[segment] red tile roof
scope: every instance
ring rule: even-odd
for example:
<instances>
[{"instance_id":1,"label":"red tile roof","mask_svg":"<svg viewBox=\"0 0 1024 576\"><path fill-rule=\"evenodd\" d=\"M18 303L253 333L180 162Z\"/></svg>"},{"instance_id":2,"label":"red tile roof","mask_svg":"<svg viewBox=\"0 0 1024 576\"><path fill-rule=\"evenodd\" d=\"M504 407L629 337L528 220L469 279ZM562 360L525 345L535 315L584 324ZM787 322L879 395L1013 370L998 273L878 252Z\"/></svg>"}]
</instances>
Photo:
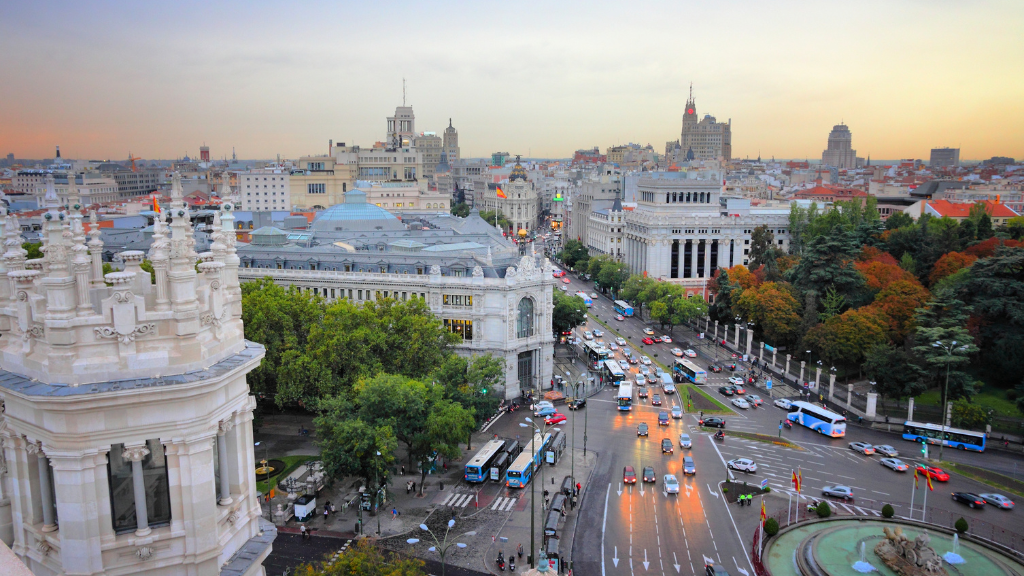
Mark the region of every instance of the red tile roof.
<instances>
[{"instance_id":1,"label":"red tile roof","mask_svg":"<svg viewBox=\"0 0 1024 576\"><path fill-rule=\"evenodd\" d=\"M971 209L975 203L969 202L959 202L955 203L944 200L933 200L928 202L928 206L942 216L953 218L968 218ZM1000 218L1009 218L1019 216L1016 212L1001 203L997 203L990 200L980 202L985 206L985 210L990 216Z\"/></svg>"}]
</instances>

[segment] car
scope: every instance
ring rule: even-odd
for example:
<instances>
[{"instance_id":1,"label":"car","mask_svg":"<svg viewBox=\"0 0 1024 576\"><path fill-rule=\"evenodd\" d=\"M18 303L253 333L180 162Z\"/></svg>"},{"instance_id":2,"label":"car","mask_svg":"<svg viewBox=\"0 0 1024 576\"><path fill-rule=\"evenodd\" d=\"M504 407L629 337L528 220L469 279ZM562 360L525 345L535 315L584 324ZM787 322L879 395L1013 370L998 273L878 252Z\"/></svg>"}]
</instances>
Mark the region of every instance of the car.
<instances>
[{"instance_id":1,"label":"car","mask_svg":"<svg viewBox=\"0 0 1024 576\"><path fill-rule=\"evenodd\" d=\"M645 483L652 483L656 482L656 476L653 466L647 466L643 468L642 481Z\"/></svg>"},{"instance_id":2,"label":"car","mask_svg":"<svg viewBox=\"0 0 1024 576\"><path fill-rule=\"evenodd\" d=\"M679 494L679 484L678 480L674 474L668 474L663 477L663 484L664 484L666 493L673 494Z\"/></svg>"},{"instance_id":3,"label":"car","mask_svg":"<svg viewBox=\"0 0 1024 576\"><path fill-rule=\"evenodd\" d=\"M624 321L624 316L619 314L615 316L615 319L618 321Z\"/></svg>"},{"instance_id":4,"label":"car","mask_svg":"<svg viewBox=\"0 0 1024 576\"><path fill-rule=\"evenodd\" d=\"M568 410L577 410L586 406L586 398L582 397L571 400L568 404Z\"/></svg>"},{"instance_id":5,"label":"car","mask_svg":"<svg viewBox=\"0 0 1024 576\"><path fill-rule=\"evenodd\" d=\"M669 425L669 419L668 412L662 411L658 415L658 422L659 426L662 425Z\"/></svg>"},{"instance_id":6,"label":"car","mask_svg":"<svg viewBox=\"0 0 1024 576\"><path fill-rule=\"evenodd\" d=\"M653 339L649 337L646 337L642 339L642 343L646 345L653 345L654 343Z\"/></svg>"},{"instance_id":7,"label":"car","mask_svg":"<svg viewBox=\"0 0 1024 576\"><path fill-rule=\"evenodd\" d=\"M893 458L898 456L898 452L895 448L890 445L875 445L874 448L876 452L883 455L887 457Z\"/></svg>"},{"instance_id":8,"label":"car","mask_svg":"<svg viewBox=\"0 0 1024 576\"><path fill-rule=\"evenodd\" d=\"M543 406L536 409L534 415L538 417L546 417L554 414L558 411L552 406Z\"/></svg>"},{"instance_id":9,"label":"car","mask_svg":"<svg viewBox=\"0 0 1024 576\"><path fill-rule=\"evenodd\" d=\"M634 468L631 466L625 466L623 473L623 482L626 484L636 484L636 474Z\"/></svg>"},{"instance_id":10,"label":"car","mask_svg":"<svg viewBox=\"0 0 1024 576\"><path fill-rule=\"evenodd\" d=\"M637 426L637 433L638 437L641 436L649 436L648 425L642 422Z\"/></svg>"},{"instance_id":11,"label":"car","mask_svg":"<svg viewBox=\"0 0 1024 576\"><path fill-rule=\"evenodd\" d=\"M732 470L743 471L749 473L753 473L757 471L757 466L755 462L748 458L741 458L737 459L734 459L727 462L727 467Z\"/></svg>"},{"instance_id":12,"label":"car","mask_svg":"<svg viewBox=\"0 0 1024 576\"><path fill-rule=\"evenodd\" d=\"M654 394L651 401L651 404L655 406L659 406L663 404L662 403L661 396L658 394Z\"/></svg>"},{"instance_id":13,"label":"car","mask_svg":"<svg viewBox=\"0 0 1024 576\"><path fill-rule=\"evenodd\" d=\"M615 341L619 346L625 346L627 341L623 338L619 337L617 337Z\"/></svg>"},{"instance_id":14,"label":"car","mask_svg":"<svg viewBox=\"0 0 1024 576\"><path fill-rule=\"evenodd\" d=\"M750 404L742 397L737 397L732 400L731 403L738 408L742 409L746 409L750 408Z\"/></svg>"},{"instance_id":15,"label":"car","mask_svg":"<svg viewBox=\"0 0 1024 576\"><path fill-rule=\"evenodd\" d=\"M650 377L651 371L649 367L645 365L641 364L638 369L640 373L646 377Z\"/></svg>"},{"instance_id":16,"label":"car","mask_svg":"<svg viewBox=\"0 0 1024 576\"><path fill-rule=\"evenodd\" d=\"M541 400L535 403L535 407L539 409L540 408L546 406L553 407L553 403L551 401L545 400Z\"/></svg>"},{"instance_id":17,"label":"car","mask_svg":"<svg viewBox=\"0 0 1024 576\"><path fill-rule=\"evenodd\" d=\"M595 337L602 337L604 336L604 332L603 331L599 329L592 330Z\"/></svg>"},{"instance_id":18,"label":"car","mask_svg":"<svg viewBox=\"0 0 1024 576\"><path fill-rule=\"evenodd\" d=\"M681 419L683 415L682 409L680 405L673 405L671 409L671 414L674 419Z\"/></svg>"},{"instance_id":19,"label":"car","mask_svg":"<svg viewBox=\"0 0 1024 576\"><path fill-rule=\"evenodd\" d=\"M732 396L734 393L732 386L723 386L718 388L718 392L724 396Z\"/></svg>"},{"instance_id":20,"label":"car","mask_svg":"<svg viewBox=\"0 0 1024 576\"><path fill-rule=\"evenodd\" d=\"M725 420L719 417L708 417L698 421L701 426L715 427L720 428L725 428L726 424Z\"/></svg>"},{"instance_id":21,"label":"car","mask_svg":"<svg viewBox=\"0 0 1024 576\"><path fill-rule=\"evenodd\" d=\"M661 343L662 341L661 337L657 336L654 336L651 338L654 343Z\"/></svg>"},{"instance_id":22,"label":"car","mask_svg":"<svg viewBox=\"0 0 1024 576\"><path fill-rule=\"evenodd\" d=\"M792 402L788 399L780 398L773 402L774 405L781 408L785 410L789 410L792 406Z\"/></svg>"},{"instance_id":23,"label":"car","mask_svg":"<svg viewBox=\"0 0 1024 576\"><path fill-rule=\"evenodd\" d=\"M597 299L598 297L597 293L591 293L590 295L592 299Z\"/></svg>"},{"instance_id":24,"label":"car","mask_svg":"<svg viewBox=\"0 0 1024 576\"><path fill-rule=\"evenodd\" d=\"M665 373L664 372L661 367L662 366L656 365L654 367L654 374L658 376L660 379L661 374Z\"/></svg>"},{"instance_id":25,"label":"car","mask_svg":"<svg viewBox=\"0 0 1024 576\"><path fill-rule=\"evenodd\" d=\"M618 361L619 365L622 370L628 370L629 366L629 364L627 360L623 359Z\"/></svg>"},{"instance_id":26,"label":"car","mask_svg":"<svg viewBox=\"0 0 1024 576\"><path fill-rule=\"evenodd\" d=\"M682 357L683 355L683 351L679 348L672 348L671 351L672 354L677 357Z\"/></svg>"},{"instance_id":27,"label":"car","mask_svg":"<svg viewBox=\"0 0 1024 576\"><path fill-rule=\"evenodd\" d=\"M967 504L971 508L984 507L986 502L984 498L977 494L966 492L954 492L951 497L955 501Z\"/></svg>"},{"instance_id":28,"label":"car","mask_svg":"<svg viewBox=\"0 0 1024 576\"><path fill-rule=\"evenodd\" d=\"M654 335L654 330L648 327L643 328L643 332L645 335L652 336Z\"/></svg>"},{"instance_id":29,"label":"car","mask_svg":"<svg viewBox=\"0 0 1024 576\"><path fill-rule=\"evenodd\" d=\"M848 486L842 485L837 485L833 486L825 486L822 490L822 496L840 498L851 502L854 498L852 489Z\"/></svg>"},{"instance_id":30,"label":"car","mask_svg":"<svg viewBox=\"0 0 1024 576\"><path fill-rule=\"evenodd\" d=\"M587 340L592 340L595 338L594 337L593 333L589 331L585 331L584 334L584 338Z\"/></svg>"},{"instance_id":31,"label":"car","mask_svg":"<svg viewBox=\"0 0 1024 576\"><path fill-rule=\"evenodd\" d=\"M670 454L673 453L674 449L672 441L668 438L664 438L661 444L662 452L663 454L668 453Z\"/></svg>"},{"instance_id":32,"label":"car","mask_svg":"<svg viewBox=\"0 0 1024 576\"><path fill-rule=\"evenodd\" d=\"M667 394L674 394L676 391L675 385L672 383L667 383L663 385L663 391Z\"/></svg>"},{"instance_id":33,"label":"car","mask_svg":"<svg viewBox=\"0 0 1024 576\"><path fill-rule=\"evenodd\" d=\"M988 503L1001 509L1010 510L1014 509L1014 502L1004 495L992 493L983 493L979 495Z\"/></svg>"},{"instance_id":34,"label":"car","mask_svg":"<svg viewBox=\"0 0 1024 576\"><path fill-rule=\"evenodd\" d=\"M852 442L848 445L851 450L859 452L865 455L870 455L875 453L874 447L870 444L862 442Z\"/></svg>"},{"instance_id":35,"label":"car","mask_svg":"<svg viewBox=\"0 0 1024 576\"><path fill-rule=\"evenodd\" d=\"M763 405L764 401L756 394L747 394L745 397L748 403L755 407Z\"/></svg>"},{"instance_id":36,"label":"car","mask_svg":"<svg viewBox=\"0 0 1024 576\"><path fill-rule=\"evenodd\" d=\"M651 359L648 356L645 355L641 356L641 362L645 365L651 365L652 363Z\"/></svg>"},{"instance_id":37,"label":"car","mask_svg":"<svg viewBox=\"0 0 1024 576\"><path fill-rule=\"evenodd\" d=\"M731 359L738 359L739 357L739 355L735 353L732 353L731 355Z\"/></svg>"},{"instance_id":38,"label":"car","mask_svg":"<svg viewBox=\"0 0 1024 576\"><path fill-rule=\"evenodd\" d=\"M631 355L627 357L628 362L631 364L637 364L640 362L639 361L635 356Z\"/></svg>"},{"instance_id":39,"label":"car","mask_svg":"<svg viewBox=\"0 0 1024 576\"><path fill-rule=\"evenodd\" d=\"M646 385L647 381L643 374L636 374L635 376L635 380L638 387Z\"/></svg>"},{"instance_id":40,"label":"car","mask_svg":"<svg viewBox=\"0 0 1024 576\"><path fill-rule=\"evenodd\" d=\"M705 567L705 576L730 576L727 570L723 568L717 566L712 562L708 562Z\"/></svg>"},{"instance_id":41,"label":"car","mask_svg":"<svg viewBox=\"0 0 1024 576\"><path fill-rule=\"evenodd\" d=\"M728 378L728 382L733 385L739 386L743 384L743 380L742 379L738 377L733 376Z\"/></svg>"},{"instance_id":42,"label":"car","mask_svg":"<svg viewBox=\"0 0 1024 576\"><path fill-rule=\"evenodd\" d=\"M744 395L747 393L745 389L742 385L734 385L733 388L734 394L739 395Z\"/></svg>"},{"instance_id":43,"label":"car","mask_svg":"<svg viewBox=\"0 0 1024 576\"><path fill-rule=\"evenodd\" d=\"M737 369L737 365L735 363L731 363L726 365L726 367L731 371L736 371Z\"/></svg>"},{"instance_id":44,"label":"car","mask_svg":"<svg viewBox=\"0 0 1024 576\"><path fill-rule=\"evenodd\" d=\"M545 418L545 425L551 425L561 423L567 421L566 415L556 412Z\"/></svg>"},{"instance_id":45,"label":"car","mask_svg":"<svg viewBox=\"0 0 1024 576\"><path fill-rule=\"evenodd\" d=\"M565 277L561 279L564 284L568 284L570 283L570 279L568 277Z\"/></svg>"},{"instance_id":46,"label":"car","mask_svg":"<svg viewBox=\"0 0 1024 576\"><path fill-rule=\"evenodd\" d=\"M695 358L697 355L695 351L691 349L688 349L684 351L684 355L687 357L691 358Z\"/></svg>"},{"instance_id":47,"label":"car","mask_svg":"<svg viewBox=\"0 0 1024 576\"><path fill-rule=\"evenodd\" d=\"M684 475L695 475L696 471L695 462L691 456L684 456L683 461L683 471Z\"/></svg>"},{"instance_id":48,"label":"car","mask_svg":"<svg viewBox=\"0 0 1024 576\"><path fill-rule=\"evenodd\" d=\"M560 290L567 292L568 288L567 286L563 285L561 287L560 285Z\"/></svg>"},{"instance_id":49,"label":"car","mask_svg":"<svg viewBox=\"0 0 1024 576\"><path fill-rule=\"evenodd\" d=\"M664 334L661 338L661 342L664 343L672 343L673 341L670 336Z\"/></svg>"},{"instance_id":50,"label":"car","mask_svg":"<svg viewBox=\"0 0 1024 576\"><path fill-rule=\"evenodd\" d=\"M936 467L928 466L919 463L916 467L918 473L924 474L926 476L930 476L932 479L943 482L947 482L950 478L949 474L945 472L941 469Z\"/></svg>"},{"instance_id":51,"label":"car","mask_svg":"<svg viewBox=\"0 0 1024 576\"><path fill-rule=\"evenodd\" d=\"M714 373L718 373L722 372L722 368L720 365L714 364L710 364L708 367L709 370Z\"/></svg>"},{"instance_id":52,"label":"car","mask_svg":"<svg viewBox=\"0 0 1024 576\"><path fill-rule=\"evenodd\" d=\"M679 438L679 444L681 448L692 448L692 441L689 435L685 433L680 433Z\"/></svg>"},{"instance_id":53,"label":"car","mask_svg":"<svg viewBox=\"0 0 1024 576\"><path fill-rule=\"evenodd\" d=\"M614 352L615 351L617 351L619 349L617 344L614 342L612 342L608 344L609 349Z\"/></svg>"},{"instance_id":54,"label":"car","mask_svg":"<svg viewBox=\"0 0 1024 576\"><path fill-rule=\"evenodd\" d=\"M900 472L905 472L909 469L908 465L897 458L883 458L880 460L880 464L895 471Z\"/></svg>"},{"instance_id":55,"label":"car","mask_svg":"<svg viewBox=\"0 0 1024 576\"><path fill-rule=\"evenodd\" d=\"M647 387L639 387L638 392L638 396L641 398L648 398L649 396L649 392Z\"/></svg>"}]
</instances>

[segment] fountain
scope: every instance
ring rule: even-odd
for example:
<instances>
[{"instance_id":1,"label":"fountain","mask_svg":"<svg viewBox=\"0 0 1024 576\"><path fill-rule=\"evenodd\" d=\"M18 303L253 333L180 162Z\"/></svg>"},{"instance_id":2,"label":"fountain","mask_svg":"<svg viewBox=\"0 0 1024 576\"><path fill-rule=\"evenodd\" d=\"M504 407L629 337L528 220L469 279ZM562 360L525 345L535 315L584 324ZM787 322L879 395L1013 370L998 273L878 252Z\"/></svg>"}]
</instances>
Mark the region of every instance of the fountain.
<instances>
[{"instance_id":1,"label":"fountain","mask_svg":"<svg viewBox=\"0 0 1024 576\"><path fill-rule=\"evenodd\" d=\"M853 569L861 573L867 573L876 571L876 568L866 561L866 544L862 541L860 545L860 559L852 565Z\"/></svg>"},{"instance_id":2,"label":"fountain","mask_svg":"<svg viewBox=\"0 0 1024 576\"><path fill-rule=\"evenodd\" d=\"M261 466L257 467L255 471L257 476L264 475L268 475L274 471L274 468L268 465L268 460L263 458L260 462Z\"/></svg>"},{"instance_id":3,"label":"fountain","mask_svg":"<svg viewBox=\"0 0 1024 576\"><path fill-rule=\"evenodd\" d=\"M952 541L952 550L943 555L943 559L948 563L952 565L961 564L965 562L964 558L960 555L958 534L954 534Z\"/></svg>"}]
</instances>

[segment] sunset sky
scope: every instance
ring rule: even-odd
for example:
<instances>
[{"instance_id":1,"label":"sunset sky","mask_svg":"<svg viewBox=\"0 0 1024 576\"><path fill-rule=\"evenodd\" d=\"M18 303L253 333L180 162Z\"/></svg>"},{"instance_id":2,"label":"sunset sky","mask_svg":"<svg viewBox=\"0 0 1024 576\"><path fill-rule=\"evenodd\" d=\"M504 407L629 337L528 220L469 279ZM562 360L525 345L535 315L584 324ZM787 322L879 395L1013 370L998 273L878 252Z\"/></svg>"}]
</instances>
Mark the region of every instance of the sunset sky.
<instances>
[{"instance_id":1,"label":"sunset sky","mask_svg":"<svg viewBox=\"0 0 1024 576\"><path fill-rule=\"evenodd\" d=\"M129 151L146 159L195 155L204 141L218 159L236 150L240 159L287 157L326 152L328 139L369 146L385 137L385 119L402 100L402 78L408 80L407 102L415 107L417 131L442 131L450 117L459 131L463 157L484 156L498 150L538 157L567 157L576 149L638 141L663 151L666 140L678 138L684 103L692 80L698 113L733 121L733 157L819 158L832 125L845 120L859 155L878 159L927 158L930 147L961 146L963 159L982 159L997 155L1024 157L1024 2L971 0L805 1L487 2L50 2L5 2L0 32L0 153L21 158L51 157L56 144L68 158L124 159Z\"/></svg>"}]
</instances>

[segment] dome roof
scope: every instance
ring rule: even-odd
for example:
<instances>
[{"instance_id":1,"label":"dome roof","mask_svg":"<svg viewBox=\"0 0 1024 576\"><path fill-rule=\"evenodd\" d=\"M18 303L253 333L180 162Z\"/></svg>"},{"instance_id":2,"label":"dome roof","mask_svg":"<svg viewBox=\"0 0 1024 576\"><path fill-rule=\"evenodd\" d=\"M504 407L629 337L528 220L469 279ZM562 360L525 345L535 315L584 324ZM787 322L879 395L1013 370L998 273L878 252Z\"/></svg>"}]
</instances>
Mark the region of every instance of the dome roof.
<instances>
[{"instance_id":1,"label":"dome roof","mask_svg":"<svg viewBox=\"0 0 1024 576\"><path fill-rule=\"evenodd\" d=\"M381 207L366 202L366 193L358 189L354 189L345 194L345 203L334 205L319 213L313 221L311 226L314 230L323 231L336 231L341 222L378 221L385 221L398 222L397 217Z\"/></svg>"},{"instance_id":2,"label":"dome roof","mask_svg":"<svg viewBox=\"0 0 1024 576\"><path fill-rule=\"evenodd\" d=\"M509 177L509 181L511 182L518 179L523 181L527 181L527 174L526 170L522 166L517 158L516 164L510 173Z\"/></svg>"}]
</instances>

